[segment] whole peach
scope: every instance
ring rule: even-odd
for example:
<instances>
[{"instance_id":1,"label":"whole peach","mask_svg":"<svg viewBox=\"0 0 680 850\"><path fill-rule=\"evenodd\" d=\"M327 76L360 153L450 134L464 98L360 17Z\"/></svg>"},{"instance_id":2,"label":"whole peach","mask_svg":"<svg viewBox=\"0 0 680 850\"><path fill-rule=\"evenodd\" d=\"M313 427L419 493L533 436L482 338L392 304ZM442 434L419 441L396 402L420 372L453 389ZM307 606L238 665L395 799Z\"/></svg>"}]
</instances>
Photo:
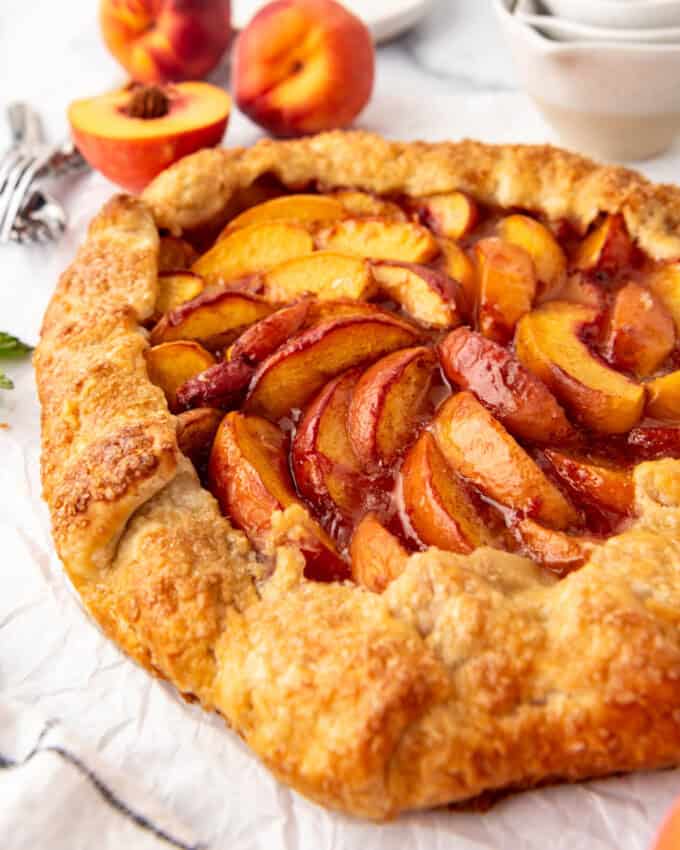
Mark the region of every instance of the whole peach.
<instances>
[{"instance_id":1,"label":"whole peach","mask_svg":"<svg viewBox=\"0 0 680 850\"><path fill-rule=\"evenodd\" d=\"M135 80L149 83L203 78L218 64L231 39L230 0L100 0L100 24L105 43L113 55Z\"/></svg>"},{"instance_id":2,"label":"whole peach","mask_svg":"<svg viewBox=\"0 0 680 850\"><path fill-rule=\"evenodd\" d=\"M291 137L349 125L368 102L373 88L375 59L371 35L363 22L334 0L276 0L262 9L239 35L235 50L234 93L238 106L254 121L275 135Z\"/></svg>"}]
</instances>

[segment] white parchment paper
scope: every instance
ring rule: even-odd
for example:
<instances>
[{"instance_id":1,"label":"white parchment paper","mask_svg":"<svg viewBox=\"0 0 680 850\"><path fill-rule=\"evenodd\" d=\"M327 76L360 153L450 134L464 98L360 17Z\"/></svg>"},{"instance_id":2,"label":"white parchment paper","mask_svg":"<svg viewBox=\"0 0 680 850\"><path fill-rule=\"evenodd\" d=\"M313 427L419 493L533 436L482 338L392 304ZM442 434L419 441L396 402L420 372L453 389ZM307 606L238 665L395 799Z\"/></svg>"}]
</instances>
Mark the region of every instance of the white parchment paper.
<instances>
[{"instance_id":1,"label":"white parchment paper","mask_svg":"<svg viewBox=\"0 0 680 850\"><path fill-rule=\"evenodd\" d=\"M7 365L17 390L0 393L0 420L10 427L0 431L0 769L0 847L4 850L74 850L100 848L184 846L242 850L344 850L379 847L389 850L645 850L680 786L680 771L611 779L572 787L557 787L511 797L483 815L441 812L408 816L383 827L328 813L279 785L220 721L182 702L169 687L148 677L105 639L85 614L65 578L51 544L46 510L39 497L39 415L31 367L27 363ZM524 98L514 94L419 98L384 93L365 114L364 126L400 138L453 139L469 136L494 141L545 141L551 135ZM0 247L0 327L35 343L42 315L58 274L73 254L88 221L113 189L104 179L92 175L60 188L72 215L70 231L58 248ZM671 181L680 174L680 152L676 150L643 169L653 178ZM236 117L227 139L230 144L248 144L258 136L253 126Z\"/></svg>"}]
</instances>

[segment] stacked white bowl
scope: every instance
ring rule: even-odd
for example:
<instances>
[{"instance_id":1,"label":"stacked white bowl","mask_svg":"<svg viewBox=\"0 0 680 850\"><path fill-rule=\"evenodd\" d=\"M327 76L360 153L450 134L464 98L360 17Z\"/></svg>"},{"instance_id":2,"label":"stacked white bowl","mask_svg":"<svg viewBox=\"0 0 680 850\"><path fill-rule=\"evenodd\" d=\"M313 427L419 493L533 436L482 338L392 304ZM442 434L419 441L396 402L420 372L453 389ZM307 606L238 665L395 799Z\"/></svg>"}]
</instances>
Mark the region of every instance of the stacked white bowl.
<instances>
[{"instance_id":1,"label":"stacked white bowl","mask_svg":"<svg viewBox=\"0 0 680 850\"><path fill-rule=\"evenodd\" d=\"M651 158L668 148L680 130L680 0L513 0L494 0L514 57L521 82L566 145L603 158L627 161Z\"/></svg>"}]
</instances>

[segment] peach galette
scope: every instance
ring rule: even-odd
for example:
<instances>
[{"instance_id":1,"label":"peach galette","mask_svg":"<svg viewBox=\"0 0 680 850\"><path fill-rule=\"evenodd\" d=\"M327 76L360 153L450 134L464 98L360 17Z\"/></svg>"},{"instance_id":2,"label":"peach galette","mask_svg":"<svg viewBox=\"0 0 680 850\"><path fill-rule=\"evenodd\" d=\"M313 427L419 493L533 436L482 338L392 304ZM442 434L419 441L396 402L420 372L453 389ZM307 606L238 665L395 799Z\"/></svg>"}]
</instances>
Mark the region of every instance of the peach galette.
<instances>
[{"instance_id":1,"label":"peach galette","mask_svg":"<svg viewBox=\"0 0 680 850\"><path fill-rule=\"evenodd\" d=\"M102 211L48 309L36 361L43 411L43 479L58 548L74 583L101 624L132 656L209 709L218 709L281 778L320 802L374 818L475 796L485 790L676 764L680 755L680 477L680 209L677 190L653 186L632 172L598 166L555 149L389 143L371 135L335 133L298 142L262 143L249 150L201 152L161 174L139 201L120 196Z\"/></svg>"}]
</instances>

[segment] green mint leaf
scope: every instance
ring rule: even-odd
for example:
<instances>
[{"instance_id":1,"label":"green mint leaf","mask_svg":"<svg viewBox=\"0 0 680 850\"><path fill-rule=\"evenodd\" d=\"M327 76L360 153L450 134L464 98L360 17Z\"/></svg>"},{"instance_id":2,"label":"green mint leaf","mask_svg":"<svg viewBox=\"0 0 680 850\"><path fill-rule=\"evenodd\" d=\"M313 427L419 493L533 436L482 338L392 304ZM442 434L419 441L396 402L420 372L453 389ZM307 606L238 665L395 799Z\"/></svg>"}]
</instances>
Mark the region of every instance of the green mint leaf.
<instances>
[{"instance_id":1,"label":"green mint leaf","mask_svg":"<svg viewBox=\"0 0 680 850\"><path fill-rule=\"evenodd\" d=\"M0 371L0 389L10 390L14 388L14 384L5 374Z\"/></svg>"},{"instance_id":2,"label":"green mint leaf","mask_svg":"<svg viewBox=\"0 0 680 850\"><path fill-rule=\"evenodd\" d=\"M24 343L16 337L4 332L0 332L0 358L11 358L21 356L32 352L32 347Z\"/></svg>"}]
</instances>

